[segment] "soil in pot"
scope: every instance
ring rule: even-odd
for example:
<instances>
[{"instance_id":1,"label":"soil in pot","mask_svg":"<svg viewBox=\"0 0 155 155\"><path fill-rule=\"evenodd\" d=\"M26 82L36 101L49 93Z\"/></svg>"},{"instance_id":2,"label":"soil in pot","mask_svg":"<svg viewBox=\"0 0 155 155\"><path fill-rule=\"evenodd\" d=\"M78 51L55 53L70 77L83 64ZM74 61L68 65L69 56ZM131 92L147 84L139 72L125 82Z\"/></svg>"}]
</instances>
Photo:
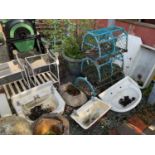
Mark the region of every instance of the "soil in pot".
<instances>
[{"instance_id":1,"label":"soil in pot","mask_svg":"<svg viewBox=\"0 0 155 155\"><path fill-rule=\"evenodd\" d=\"M62 85L61 85L59 89L60 93L65 101L67 105L74 107L78 107L84 104L87 100L87 98L85 94L81 91L79 91L81 90L77 88L70 82Z\"/></svg>"},{"instance_id":2,"label":"soil in pot","mask_svg":"<svg viewBox=\"0 0 155 155\"><path fill-rule=\"evenodd\" d=\"M67 90L67 92L69 95L76 96L80 94L80 92L76 87L72 85L68 85Z\"/></svg>"}]
</instances>

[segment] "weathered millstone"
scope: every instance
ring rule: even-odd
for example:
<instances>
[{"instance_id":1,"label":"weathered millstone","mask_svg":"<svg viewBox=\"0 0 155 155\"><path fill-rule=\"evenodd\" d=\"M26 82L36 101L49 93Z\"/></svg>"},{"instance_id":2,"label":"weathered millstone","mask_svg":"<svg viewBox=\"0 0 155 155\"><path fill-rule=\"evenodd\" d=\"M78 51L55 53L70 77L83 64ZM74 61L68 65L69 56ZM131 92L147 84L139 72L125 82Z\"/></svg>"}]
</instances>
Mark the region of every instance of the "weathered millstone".
<instances>
[{"instance_id":1,"label":"weathered millstone","mask_svg":"<svg viewBox=\"0 0 155 155\"><path fill-rule=\"evenodd\" d=\"M59 89L60 93L65 101L66 101L66 104L73 107L77 107L82 106L85 102L86 104L87 99L86 95L81 91L76 88L69 82L70 83L68 83L61 85ZM71 88L72 87L74 88Z\"/></svg>"},{"instance_id":2,"label":"weathered millstone","mask_svg":"<svg viewBox=\"0 0 155 155\"><path fill-rule=\"evenodd\" d=\"M39 119L34 122L33 127L33 134L36 135L68 135L69 133L69 122L66 118L61 115L57 114L46 114L42 116Z\"/></svg>"},{"instance_id":3,"label":"weathered millstone","mask_svg":"<svg viewBox=\"0 0 155 155\"><path fill-rule=\"evenodd\" d=\"M9 117L0 118L0 134L3 135L31 135L32 133L31 126L29 122L25 119L21 117L13 116L7 116Z\"/></svg>"}]
</instances>

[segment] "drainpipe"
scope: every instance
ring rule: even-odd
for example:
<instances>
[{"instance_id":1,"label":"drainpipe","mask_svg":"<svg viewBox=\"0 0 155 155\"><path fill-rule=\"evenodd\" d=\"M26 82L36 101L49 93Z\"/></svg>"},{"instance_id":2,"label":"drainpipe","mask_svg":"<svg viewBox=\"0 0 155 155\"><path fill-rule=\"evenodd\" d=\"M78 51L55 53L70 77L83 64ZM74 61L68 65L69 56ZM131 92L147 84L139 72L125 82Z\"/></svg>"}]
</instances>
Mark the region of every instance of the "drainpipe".
<instances>
[{"instance_id":1,"label":"drainpipe","mask_svg":"<svg viewBox=\"0 0 155 155\"><path fill-rule=\"evenodd\" d=\"M115 19L108 19L108 26L115 25Z\"/></svg>"}]
</instances>

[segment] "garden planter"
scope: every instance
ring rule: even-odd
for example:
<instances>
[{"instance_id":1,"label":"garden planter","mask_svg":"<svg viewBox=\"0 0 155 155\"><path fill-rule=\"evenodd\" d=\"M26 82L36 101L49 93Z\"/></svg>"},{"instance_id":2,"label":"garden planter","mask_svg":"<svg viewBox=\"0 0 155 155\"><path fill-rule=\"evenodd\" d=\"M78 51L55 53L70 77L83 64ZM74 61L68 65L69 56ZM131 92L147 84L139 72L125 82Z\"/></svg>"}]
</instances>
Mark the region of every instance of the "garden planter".
<instances>
[{"instance_id":1,"label":"garden planter","mask_svg":"<svg viewBox=\"0 0 155 155\"><path fill-rule=\"evenodd\" d=\"M64 59L67 63L68 68L70 73L73 75L79 76L78 75L80 74L81 70L81 65L82 59L74 59L67 56L66 55L63 51L62 54L62 55Z\"/></svg>"},{"instance_id":2,"label":"garden planter","mask_svg":"<svg viewBox=\"0 0 155 155\"><path fill-rule=\"evenodd\" d=\"M66 102L67 105L74 107L78 107L84 104L87 100L87 98L85 94L76 88L70 83L66 83L68 84L65 84L61 86L60 87L60 92L63 98Z\"/></svg>"},{"instance_id":3,"label":"garden planter","mask_svg":"<svg viewBox=\"0 0 155 155\"><path fill-rule=\"evenodd\" d=\"M33 134L36 135L68 135L69 133L69 124L68 120L64 117L58 114L48 114L44 115L38 119L38 120L34 122L33 127Z\"/></svg>"}]
</instances>

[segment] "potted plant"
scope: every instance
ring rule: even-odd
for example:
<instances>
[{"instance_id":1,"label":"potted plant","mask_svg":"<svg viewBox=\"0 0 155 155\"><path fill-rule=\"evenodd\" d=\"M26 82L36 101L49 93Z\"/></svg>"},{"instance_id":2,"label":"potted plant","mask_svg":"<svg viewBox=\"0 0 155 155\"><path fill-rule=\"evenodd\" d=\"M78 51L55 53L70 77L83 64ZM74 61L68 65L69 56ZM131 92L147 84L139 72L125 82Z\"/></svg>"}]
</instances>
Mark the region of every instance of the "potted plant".
<instances>
[{"instance_id":1,"label":"potted plant","mask_svg":"<svg viewBox=\"0 0 155 155\"><path fill-rule=\"evenodd\" d=\"M45 30L42 30L42 32L46 38L48 38L51 43L51 48L54 49L56 50L54 51L62 51L62 55L63 57L66 61L68 65L69 70L72 74L77 75L80 73L80 68L82 59L84 56L83 52L80 50L82 39L83 34L85 34L85 32L89 30L93 27L95 28L95 24L94 20L83 19L81 20L71 20L67 19L61 20L55 19L53 20L44 20L43 22L51 28L49 29Z\"/></svg>"},{"instance_id":2,"label":"potted plant","mask_svg":"<svg viewBox=\"0 0 155 155\"><path fill-rule=\"evenodd\" d=\"M84 53L80 50L80 47L77 42L76 38L73 37L75 36L68 36L64 41L64 43L62 55L66 62L67 62L68 68L71 74L78 75L79 75L80 72L81 62L84 57Z\"/></svg>"},{"instance_id":3,"label":"potted plant","mask_svg":"<svg viewBox=\"0 0 155 155\"><path fill-rule=\"evenodd\" d=\"M64 39L64 43L63 56L66 61L68 65L68 67L71 73L75 75L79 75L81 68L81 62L84 57L85 56L83 51L81 51L82 37L86 32L94 27L95 29L94 20L87 20L83 19L81 20L71 20L67 21L68 32L68 36Z\"/></svg>"}]
</instances>

